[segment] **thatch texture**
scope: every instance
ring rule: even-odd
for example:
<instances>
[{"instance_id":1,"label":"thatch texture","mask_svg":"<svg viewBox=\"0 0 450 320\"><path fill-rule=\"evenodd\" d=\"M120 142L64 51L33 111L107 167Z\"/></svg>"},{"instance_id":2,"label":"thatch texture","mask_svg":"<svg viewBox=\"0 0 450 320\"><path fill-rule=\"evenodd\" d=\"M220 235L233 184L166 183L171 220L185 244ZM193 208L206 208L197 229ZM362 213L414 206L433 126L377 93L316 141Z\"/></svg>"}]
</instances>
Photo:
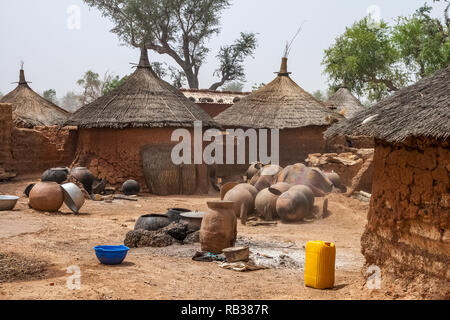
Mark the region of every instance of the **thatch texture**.
<instances>
[{"instance_id":1,"label":"thatch texture","mask_svg":"<svg viewBox=\"0 0 450 320\"><path fill-rule=\"evenodd\" d=\"M326 126L331 124L342 116L330 110L322 103L298 86L289 76L287 69L287 59L283 58L282 68L275 79L269 84L245 98L214 118L220 124L227 127L259 128L278 129L299 128L309 126Z\"/></svg>"},{"instance_id":2,"label":"thatch texture","mask_svg":"<svg viewBox=\"0 0 450 320\"><path fill-rule=\"evenodd\" d=\"M151 128L162 127L194 127L194 121L202 121L205 127L216 127L215 123L207 113L188 99L177 89L159 78L152 70L148 61L147 50L142 50L140 62L136 70L124 84L75 112L67 124L76 125L82 128L113 128L117 129L147 127Z\"/></svg>"},{"instance_id":3,"label":"thatch texture","mask_svg":"<svg viewBox=\"0 0 450 320\"><path fill-rule=\"evenodd\" d=\"M42 97L31 89L25 79L24 70L20 70L20 78L18 86L11 92L3 97L0 101L0 103L9 103L13 105L13 119L16 126L20 127L31 128L37 126L46 126L61 125L66 121L70 114L56 105Z\"/></svg>"},{"instance_id":4,"label":"thatch texture","mask_svg":"<svg viewBox=\"0 0 450 320\"><path fill-rule=\"evenodd\" d=\"M370 136L390 142L401 142L410 137L427 137L444 140L450 138L450 66L431 76L421 80L415 84L399 91L372 107L359 113L352 118L334 125L328 129L325 136L330 137L341 135Z\"/></svg>"},{"instance_id":5,"label":"thatch texture","mask_svg":"<svg viewBox=\"0 0 450 320\"><path fill-rule=\"evenodd\" d=\"M364 110L365 107L360 102L350 91L347 87L343 86L336 91L336 93L325 103L328 105L334 110L347 118L351 118L355 115L360 111Z\"/></svg>"}]
</instances>

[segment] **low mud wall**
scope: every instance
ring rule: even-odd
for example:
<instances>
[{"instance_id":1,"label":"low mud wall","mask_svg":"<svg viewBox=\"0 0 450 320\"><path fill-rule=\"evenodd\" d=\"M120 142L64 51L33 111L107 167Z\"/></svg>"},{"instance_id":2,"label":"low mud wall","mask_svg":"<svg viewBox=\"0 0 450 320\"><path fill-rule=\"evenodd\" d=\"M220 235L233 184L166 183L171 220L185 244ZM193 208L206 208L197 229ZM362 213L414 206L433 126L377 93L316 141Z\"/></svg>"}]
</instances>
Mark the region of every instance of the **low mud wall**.
<instances>
[{"instance_id":1,"label":"low mud wall","mask_svg":"<svg viewBox=\"0 0 450 320\"><path fill-rule=\"evenodd\" d=\"M448 267L450 263L450 185L449 181L450 161L449 140L441 141L426 139L414 139L402 144L394 145L376 141L374 165L373 189L367 227L362 238L362 250L368 265L375 265L381 268L384 287L392 284L392 278L403 289L416 293L418 297L443 298L450 298L450 271Z\"/></svg>"},{"instance_id":2,"label":"low mud wall","mask_svg":"<svg viewBox=\"0 0 450 320\"><path fill-rule=\"evenodd\" d=\"M14 126L12 114L12 105L8 104L0 104L0 165L4 170L18 174L27 174L41 172L49 168L60 166L68 166L72 162L75 155L77 140L77 129L73 127L57 128L59 127L36 127L32 129L18 128Z\"/></svg>"}]
</instances>

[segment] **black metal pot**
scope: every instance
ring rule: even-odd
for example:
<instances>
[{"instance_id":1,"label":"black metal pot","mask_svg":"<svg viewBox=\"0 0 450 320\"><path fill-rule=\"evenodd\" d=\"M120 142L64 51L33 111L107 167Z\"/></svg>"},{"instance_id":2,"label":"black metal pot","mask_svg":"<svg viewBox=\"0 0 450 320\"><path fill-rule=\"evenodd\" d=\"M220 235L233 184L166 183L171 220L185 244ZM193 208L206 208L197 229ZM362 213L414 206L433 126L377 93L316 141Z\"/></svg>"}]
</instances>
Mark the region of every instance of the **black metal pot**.
<instances>
[{"instance_id":1,"label":"black metal pot","mask_svg":"<svg viewBox=\"0 0 450 320\"><path fill-rule=\"evenodd\" d=\"M35 185L34 183L29 185L25 188L24 193L26 196L27 197L29 197L29 195L32 189Z\"/></svg>"},{"instance_id":2,"label":"black metal pot","mask_svg":"<svg viewBox=\"0 0 450 320\"><path fill-rule=\"evenodd\" d=\"M67 180L68 173L68 169L66 168L52 168L45 171L42 176L41 179L42 182L55 182L59 184L60 184Z\"/></svg>"},{"instance_id":3,"label":"black metal pot","mask_svg":"<svg viewBox=\"0 0 450 320\"><path fill-rule=\"evenodd\" d=\"M169 225L171 222L167 216L162 214L148 214L150 215L145 215L140 217L136 222L134 230L142 229L144 230L151 231L155 231L163 228Z\"/></svg>"},{"instance_id":4,"label":"black metal pot","mask_svg":"<svg viewBox=\"0 0 450 320\"><path fill-rule=\"evenodd\" d=\"M130 195L138 195L141 189L139 184L137 181L133 180L129 180L125 182L124 182L122 186L122 191L125 195L129 196Z\"/></svg>"},{"instance_id":5,"label":"black metal pot","mask_svg":"<svg viewBox=\"0 0 450 320\"><path fill-rule=\"evenodd\" d=\"M87 167L77 167L73 168L70 172L71 175L80 182L81 182L85 190L90 194L92 193L92 187L95 180L96 180L94 176Z\"/></svg>"},{"instance_id":6,"label":"black metal pot","mask_svg":"<svg viewBox=\"0 0 450 320\"><path fill-rule=\"evenodd\" d=\"M191 212L192 210L181 208L169 208L166 214L171 222L178 222L182 219L181 218L180 214L182 213Z\"/></svg>"}]
</instances>

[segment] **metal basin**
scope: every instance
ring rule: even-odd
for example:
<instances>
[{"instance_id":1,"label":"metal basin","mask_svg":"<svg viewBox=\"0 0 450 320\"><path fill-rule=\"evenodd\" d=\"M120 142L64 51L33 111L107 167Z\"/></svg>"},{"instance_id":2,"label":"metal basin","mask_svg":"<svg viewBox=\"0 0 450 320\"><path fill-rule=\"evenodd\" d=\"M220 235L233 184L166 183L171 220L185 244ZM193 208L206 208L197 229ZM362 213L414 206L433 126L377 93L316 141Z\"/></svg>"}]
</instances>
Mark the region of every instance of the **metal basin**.
<instances>
[{"instance_id":1,"label":"metal basin","mask_svg":"<svg viewBox=\"0 0 450 320\"><path fill-rule=\"evenodd\" d=\"M200 230L202 221L205 214L205 212L185 212L187 213L182 213L180 214L182 223L186 223L188 226L188 230L191 231L196 231Z\"/></svg>"},{"instance_id":2,"label":"metal basin","mask_svg":"<svg viewBox=\"0 0 450 320\"><path fill-rule=\"evenodd\" d=\"M4 195L0 195L0 211L8 211L13 210L19 198L20 197L14 196Z\"/></svg>"},{"instance_id":3,"label":"metal basin","mask_svg":"<svg viewBox=\"0 0 450 320\"><path fill-rule=\"evenodd\" d=\"M64 195L64 202L70 210L77 214L85 202L85 198L80 188L73 183L69 183L61 185Z\"/></svg>"}]
</instances>

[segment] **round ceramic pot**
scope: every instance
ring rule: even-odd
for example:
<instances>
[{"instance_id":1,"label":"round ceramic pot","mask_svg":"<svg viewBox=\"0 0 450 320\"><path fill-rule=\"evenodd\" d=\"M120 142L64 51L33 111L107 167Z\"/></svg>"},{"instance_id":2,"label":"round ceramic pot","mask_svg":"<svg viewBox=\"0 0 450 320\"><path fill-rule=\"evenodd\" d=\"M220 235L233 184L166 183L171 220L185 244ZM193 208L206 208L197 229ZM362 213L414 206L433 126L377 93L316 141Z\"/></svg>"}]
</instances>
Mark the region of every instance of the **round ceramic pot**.
<instances>
[{"instance_id":1,"label":"round ceramic pot","mask_svg":"<svg viewBox=\"0 0 450 320\"><path fill-rule=\"evenodd\" d=\"M70 175L76 179L83 184L83 186L88 193L91 194L92 192L92 186L95 180L96 180L94 176L87 167L77 167L75 168L74 168L70 171Z\"/></svg>"},{"instance_id":2,"label":"round ceramic pot","mask_svg":"<svg viewBox=\"0 0 450 320\"><path fill-rule=\"evenodd\" d=\"M63 203L64 197L63 192L60 185L54 182L42 182L35 185L30 192L29 197L29 202L31 207L36 210L48 212L54 212L58 211L61 207Z\"/></svg>"},{"instance_id":3,"label":"round ceramic pot","mask_svg":"<svg viewBox=\"0 0 450 320\"><path fill-rule=\"evenodd\" d=\"M253 197L251 193L245 189L236 187L228 191L223 200L226 201L230 201L234 202L234 208L236 217L240 217L243 215L249 215L253 211L254 207L254 201Z\"/></svg>"},{"instance_id":4,"label":"round ceramic pot","mask_svg":"<svg viewBox=\"0 0 450 320\"><path fill-rule=\"evenodd\" d=\"M163 228L167 226L171 223L169 219L166 215L160 214L148 214L150 215L145 215L140 217L136 222L134 230L142 229L144 230L151 231L155 231Z\"/></svg>"},{"instance_id":5,"label":"round ceramic pot","mask_svg":"<svg viewBox=\"0 0 450 320\"><path fill-rule=\"evenodd\" d=\"M269 187L259 192L255 200L255 205L258 216L263 218L266 220L270 221L277 218L276 207L276 203L279 195L273 193L269 191Z\"/></svg>"},{"instance_id":6,"label":"round ceramic pot","mask_svg":"<svg viewBox=\"0 0 450 320\"><path fill-rule=\"evenodd\" d=\"M294 185L296 186L292 186L290 190L294 190L302 192L306 197L308 199L310 210L312 210L314 206L315 200L314 194L312 190L308 186L304 185Z\"/></svg>"},{"instance_id":7,"label":"round ceramic pot","mask_svg":"<svg viewBox=\"0 0 450 320\"><path fill-rule=\"evenodd\" d=\"M235 246L237 235L237 219L234 210L234 203L230 201L214 201L207 203L209 209L205 214L202 221L200 232L200 242L202 251L218 254L222 253L223 249Z\"/></svg>"},{"instance_id":8,"label":"round ceramic pot","mask_svg":"<svg viewBox=\"0 0 450 320\"><path fill-rule=\"evenodd\" d=\"M185 213L193 211L192 210L181 208L169 208L166 214L170 221L173 222L178 222L182 219L181 218L180 214Z\"/></svg>"},{"instance_id":9,"label":"round ceramic pot","mask_svg":"<svg viewBox=\"0 0 450 320\"><path fill-rule=\"evenodd\" d=\"M122 184L122 191L124 194L128 196L133 195L138 195L141 189L139 184L137 181L133 180L128 180Z\"/></svg>"},{"instance_id":10,"label":"round ceramic pot","mask_svg":"<svg viewBox=\"0 0 450 320\"><path fill-rule=\"evenodd\" d=\"M285 222L294 222L303 220L309 213L309 203L307 198L301 191L291 190L284 193L278 197L276 205L277 215Z\"/></svg>"},{"instance_id":11,"label":"round ceramic pot","mask_svg":"<svg viewBox=\"0 0 450 320\"><path fill-rule=\"evenodd\" d=\"M32 184L30 184L25 188L24 193L26 197L29 197L29 195L32 189L35 185L34 183Z\"/></svg>"},{"instance_id":12,"label":"round ceramic pot","mask_svg":"<svg viewBox=\"0 0 450 320\"><path fill-rule=\"evenodd\" d=\"M66 168L53 168L45 171L42 176L41 179L42 182L55 182L59 184L61 184L65 181L67 180L68 173L68 169Z\"/></svg>"}]
</instances>

